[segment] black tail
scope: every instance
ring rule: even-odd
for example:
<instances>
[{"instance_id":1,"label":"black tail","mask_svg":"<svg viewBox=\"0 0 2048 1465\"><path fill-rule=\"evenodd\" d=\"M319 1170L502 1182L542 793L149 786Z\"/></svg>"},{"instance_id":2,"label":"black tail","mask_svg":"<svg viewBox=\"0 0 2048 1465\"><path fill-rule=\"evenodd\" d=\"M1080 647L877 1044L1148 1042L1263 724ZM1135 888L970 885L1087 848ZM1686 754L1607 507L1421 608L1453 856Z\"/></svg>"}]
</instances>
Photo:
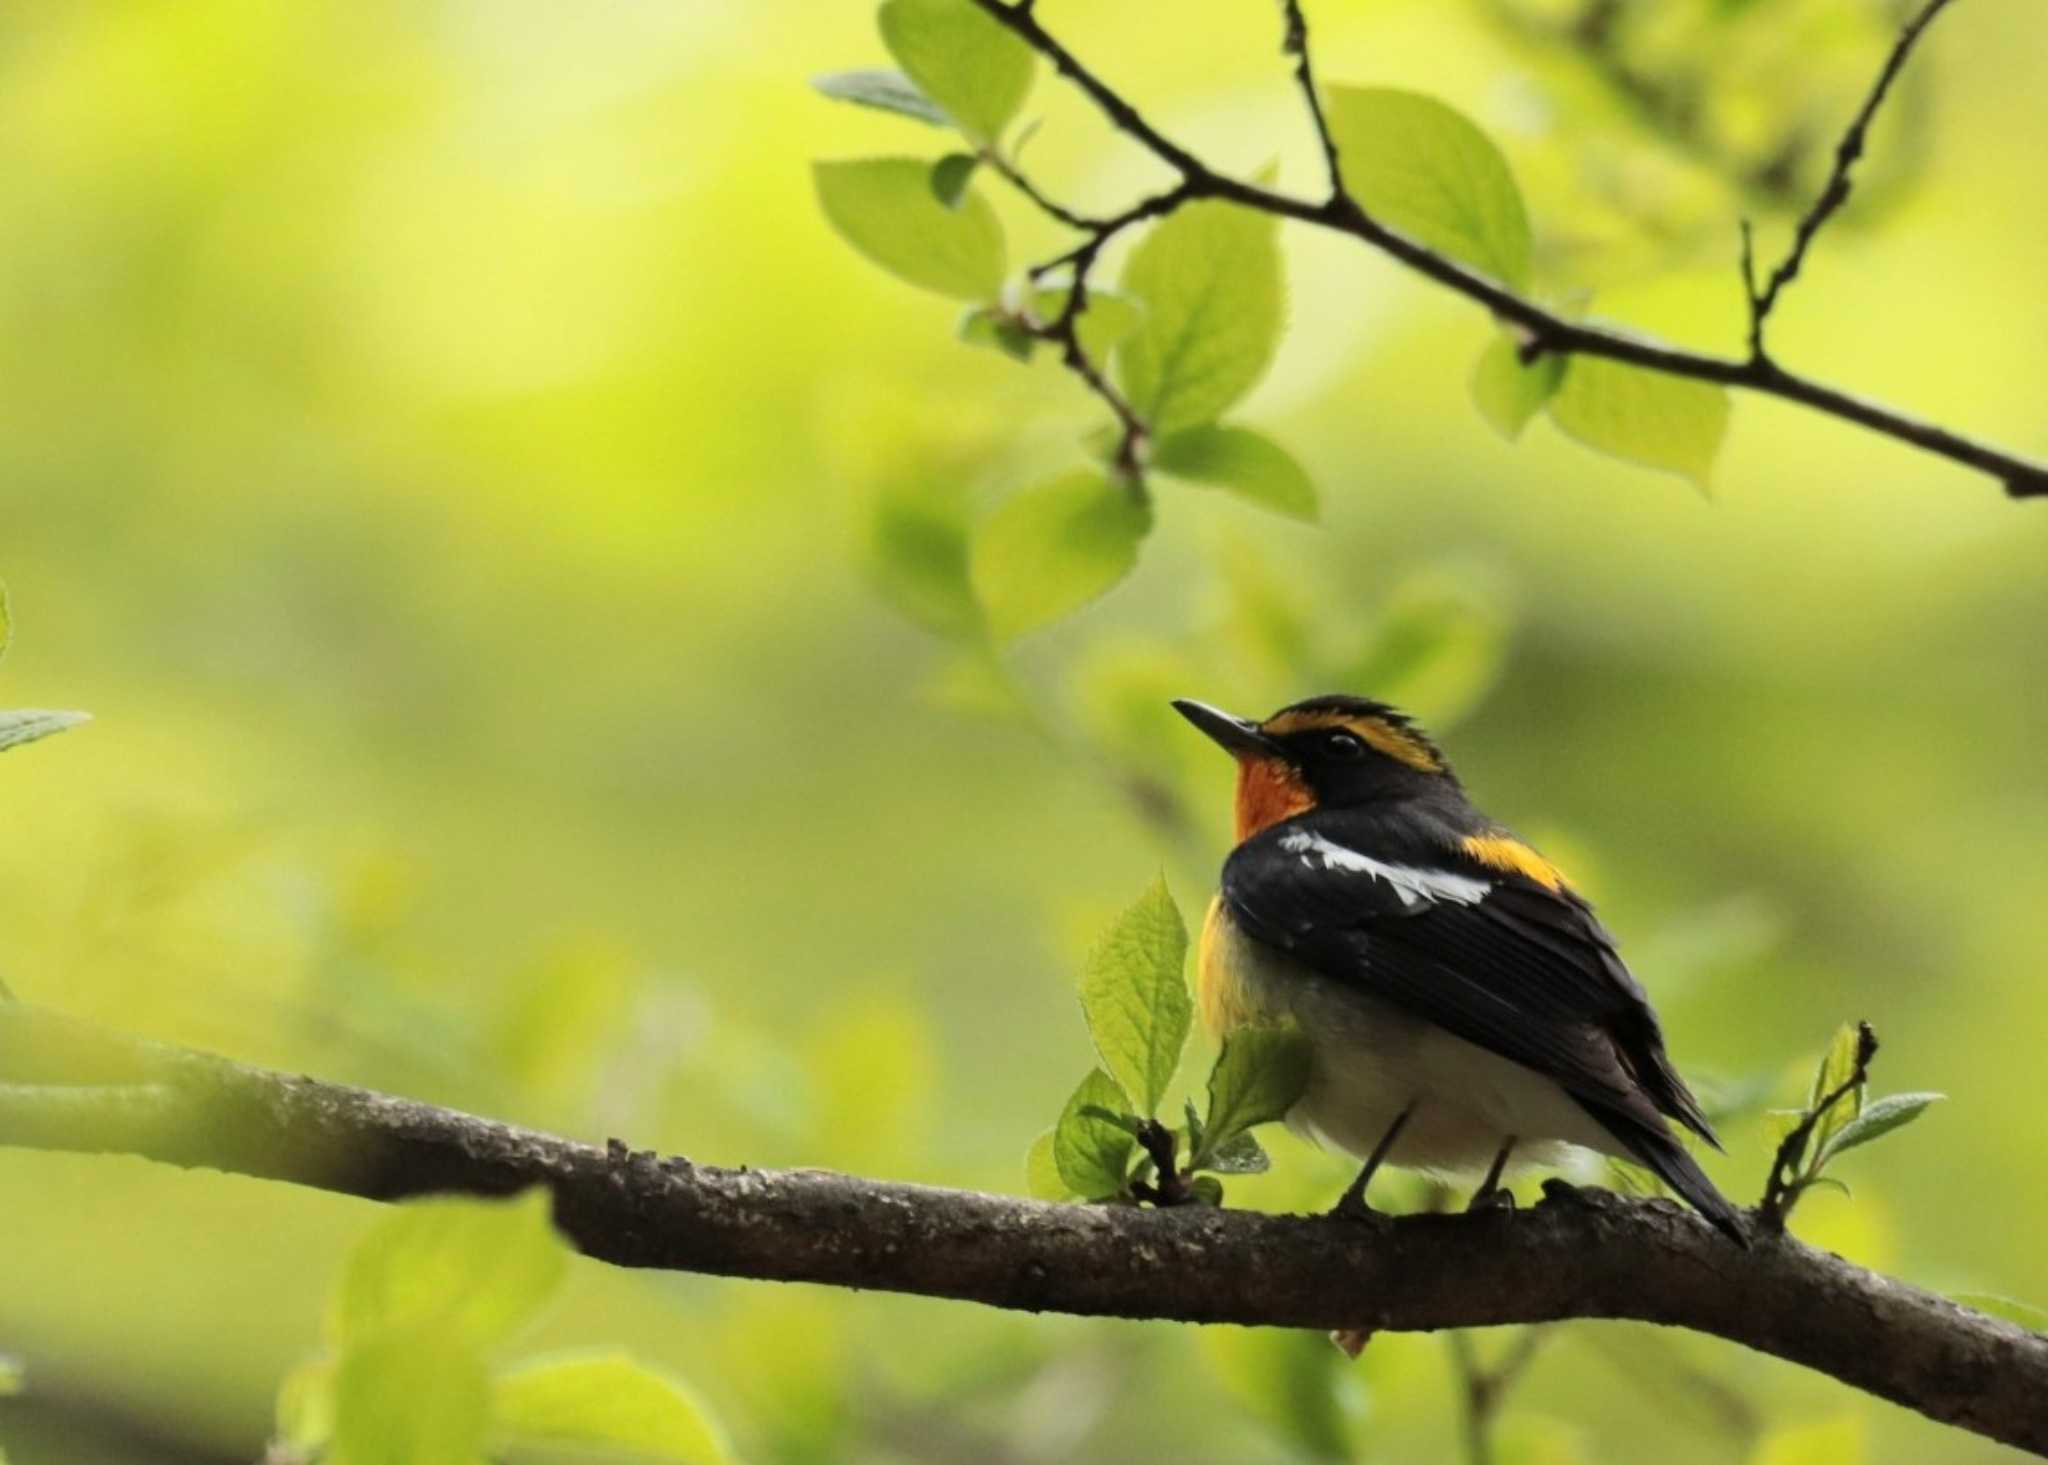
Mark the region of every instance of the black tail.
<instances>
[{"instance_id":1,"label":"black tail","mask_svg":"<svg viewBox=\"0 0 2048 1465\"><path fill-rule=\"evenodd\" d=\"M1711 1223L1741 1247L1750 1245L1740 1209L1725 1199L1679 1140L1667 1133L1650 1134L1639 1131L1621 1136L1639 1160Z\"/></svg>"}]
</instances>

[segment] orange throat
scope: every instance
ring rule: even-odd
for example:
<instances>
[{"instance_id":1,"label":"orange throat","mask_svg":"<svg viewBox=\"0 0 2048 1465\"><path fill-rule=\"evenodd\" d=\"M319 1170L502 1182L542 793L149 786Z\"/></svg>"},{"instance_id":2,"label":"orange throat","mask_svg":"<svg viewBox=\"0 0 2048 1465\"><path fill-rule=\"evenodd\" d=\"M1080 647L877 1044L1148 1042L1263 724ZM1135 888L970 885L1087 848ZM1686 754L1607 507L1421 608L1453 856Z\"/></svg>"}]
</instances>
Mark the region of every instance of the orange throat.
<instances>
[{"instance_id":1,"label":"orange throat","mask_svg":"<svg viewBox=\"0 0 2048 1465\"><path fill-rule=\"evenodd\" d=\"M1240 760L1235 806L1236 840L1241 843L1277 823L1314 808L1315 799L1297 769L1279 757L1245 757Z\"/></svg>"}]
</instances>

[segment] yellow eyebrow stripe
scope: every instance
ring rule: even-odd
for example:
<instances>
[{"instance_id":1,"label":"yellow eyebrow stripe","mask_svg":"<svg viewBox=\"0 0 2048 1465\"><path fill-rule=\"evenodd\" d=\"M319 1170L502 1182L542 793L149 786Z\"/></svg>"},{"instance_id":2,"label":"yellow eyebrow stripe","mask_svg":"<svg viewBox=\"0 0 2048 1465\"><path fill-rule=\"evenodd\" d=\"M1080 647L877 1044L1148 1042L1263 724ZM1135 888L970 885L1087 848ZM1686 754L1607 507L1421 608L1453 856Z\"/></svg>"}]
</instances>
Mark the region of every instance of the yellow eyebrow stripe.
<instances>
[{"instance_id":1,"label":"yellow eyebrow stripe","mask_svg":"<svg viewBox=\"0 0 2048 1465\"><path fill-rule=\"evenodd\" d=\"M1560 870L1530 846L1511 836L1503 834L1467 836L1461 842L1464 852L1480 863L1500 871L1521 875L1553 891L1568 889L1568 883Z\"/></svg>"},{"instance_id":2,"label":"yellow eyebrow stripe","mask_svg":"<svg viewBox=\"0 0 2048 1465\"><path fill-rule=\"evenodd\" d=\"M1262 730L1277 736L1318 728L1340 729L1352 732L1380 753L1421 771L1434 773L1443 771L1441 760L1422 738L1386 720L1368 715L1321 711L1285 713L1270 720Z\"/></svg>"}]
</instances>

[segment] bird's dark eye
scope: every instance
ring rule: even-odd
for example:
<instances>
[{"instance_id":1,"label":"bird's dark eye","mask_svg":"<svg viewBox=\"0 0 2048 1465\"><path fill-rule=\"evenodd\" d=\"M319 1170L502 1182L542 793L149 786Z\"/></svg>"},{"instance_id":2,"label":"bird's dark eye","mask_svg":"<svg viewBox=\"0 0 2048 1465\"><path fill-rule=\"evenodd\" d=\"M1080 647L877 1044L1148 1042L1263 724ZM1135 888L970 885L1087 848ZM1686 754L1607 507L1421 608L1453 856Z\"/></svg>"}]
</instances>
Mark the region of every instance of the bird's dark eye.
<instances>
[{"instance_id":1,"label":"bird's dark eye","mask_svg":"<svg viewBox=\"0 0 2048 1465\"><path fill-rule=\"evenodd\" d=\"M1365 746L1361 739L1349 732L1338 731L1327 734L1323 741L1323 750L1326 755L1336 759L1347 760L1358 758L1365 752Z\"/></svg>"}]
</instances>

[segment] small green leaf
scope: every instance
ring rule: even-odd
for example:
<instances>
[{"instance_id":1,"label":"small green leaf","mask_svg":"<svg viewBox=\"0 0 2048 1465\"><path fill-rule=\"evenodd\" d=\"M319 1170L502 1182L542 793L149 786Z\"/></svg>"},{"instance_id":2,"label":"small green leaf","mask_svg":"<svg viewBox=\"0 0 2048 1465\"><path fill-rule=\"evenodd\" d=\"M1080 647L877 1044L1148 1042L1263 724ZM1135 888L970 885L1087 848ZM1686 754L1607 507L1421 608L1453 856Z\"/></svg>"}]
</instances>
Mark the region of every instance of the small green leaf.
<instances>
[{"instance_id":1,"label":"small green leaf","mask_svg":"<svg viewBox=\"0 0 2048 1465\"><path fill-rule=\"evenodd\" d=\"M1193 1098L1184 1098L1184 1111L1186 1122L1185 1136L1187 1143L1187 1153L1191 1156L1202 1154L1204 1133L1201 1117L1194 1104Z\"/></svg>"},{"instance_id":2,"label":"small green leaf","mask_svg":"<svg viewBox=\"0 0 2048 1465\"><path fill-rule=\"evenodd\" d=\"M876 587L903 615L942 636L963 642L981 634L981 612L969 579L969 532L966 496L951 485L899 483L886 488L876 500L869 527L869 566Z\"/></svg>"},{"instance_id":3,"label":"small green leaf","mask_svg":"<svg viewBox=\"0 0 2048 1465\"><path fill-rule=\"evenodd\" d=\"M1956 1292L1949 1294L1951 1300L1989 1315L2001 1318L2038 1333L2048 1333L2048 1309L1997 1294L1981 1292Z\"/></svg>"},{"instance_id":4,"label":"small green leaf","mask_svg":"<svg viewBox=\"0 0 2048 1465\"><path fill-rule=\"evenodd\" d=\"M1224 1199L1224 1187L1221 1181L1213 1175L1200 1175L1192 1178L1189 1184L1189 1191L1194 1203L1214 1207L1221 1207Z\"/></svg>"},{"instance_id":5,"label":"small green leaf","mask_svg":"<svg viewBox=\"0 0 2048 1465\"><path fill-rule=\"evenodd\" d=\"M1030 90L1035 72L1035 55L1025 43L967 0L887 0L878 14L882 40L910 78L976 142L993 143L1022 106Z\"/></svg>"},{"instance_id":6,"label":"small green leaf","mask_svg":"<svg viewBox=\"0 0 2048 1465\"><path fill-rule=\"evenodd\" d=\"M1122 1127L1084 1114L1090 1108L1124 1109L1128 1101L1114 1079L1098 1068L1085 1077L1071 1097L1054 1132L1053 1156L1059 1176L1070 1192L1090 1201L1114 1197L1122 1193L1136 1142Z\"/></svg>"},{"instance_id":7,"label":"small green leaf","mask_svg":"<svg viewBox=\"0 0 2048 1465\"><path fill-rule=\"evenodd\" d=\"M1072 1198L1073 1192L1061 1176L1055 1156L1055 1130L1049 1129L1038 1135L1027 1152L1025 1164L1026 1192L1032 1198L1051 1201L1064 1201Z\"/></svg>"},{"instance_id":8,"label":"small green leaf","mask_svg":"<svg viewBox=\"0 0 2048 1465\"><path fill-rule=\"evenodd\" d=\"M333 1441L323 1457L324 1465L482 1465L488 1434L489 1388L481 1358L466 1338L430 1330L392 1333L355 1342L342 1353L335 1376Z\"/></svg>"},{"instance_id":9,"label":"small green leaf","mask_svg":"<svg viewBox=\"0 0 2048 1465\"><path fill-rule=\"evenodd\" d=\"M1790 1198L1794 1200L1808 1189L1817 1188L1831 1189L1846 1197L1853 1197L1853 1192L1847 1183L1835 1177L1816 1174L1811 1174L1795 1183L1790 1189Z\"/></svg>"},{"instance_id":10,"label":"small green leaf","mask_svg":"<svg viewBox=\"0 0 2048 1465\"><path fill-rule=\"evenodd\" d=\"M1000 307L983 306L970 308L962 317L957 328L958 338L964 343L1001 352L1020 362L1029 363L1032 359L1039 339Z\"/></svg>"},{"instance_id":11,"label":"small green leaf","mask_svg":"<svg viewBox=\"0 0 2048 1465\"><path fill-rule=\"evenodd\" d=\"M90 720L90 715L82 712L32 709L0 711L0 752L24 745L61 732Z\"/></svg>"},{"instance_id":12,"label":"small green leaf","mask_svg":"<svg viewBox=\"0 0 2048 1465\"><path fill-rule=\"evenodd\" d=\"M1263 1173L1270 1169L1270 1158L1251 1132L1245 1131L1238 1134L1208 1155L1202 1168L1221 1174L1252 1174Z\"/></svg>"},{"instance_id":13,"label":"small green leaf","mask_svg":"<svg viewBox=\"0 0 2048 1465\"><path fill-rule=\"evenodd\" d=\"M820 75L812 79L812 87L828 97L909 117L936 126L947 126L951 122L943 110L926 97L910 79L901 72L885 68L861 68Z\"/></svg>"},{"instance_id":14,"label":"small green leaf","mask_svg":"<svg viewBox=\"0 0 2048 1465\"><path fill-rule=\"evenodd\" d=\"M1304 468L1284 449L1260 433L1242 427L1208 424L1184 429L1158 443L1152 466L1173 476L1226 489L1249 502L1293 518L1314 522L1319 512L1316 491Z\"/></svg>"},{"instance_id":15,"label":"small green leaf","mask_svg":"<svg viewBox=\"0 0 2048 1465\"><path fill-rule=\"evenodd\" d=\"M1532 245L1527 209L1505 158L1490 138L1464 115L1434 98L1403 89L1339 87L1326 89L1325 105L1347 187L1373 218L1450 258L1521 291L1528 283Z\"/></svg>"},{"instance_id":16,"label":"small green leaf","mask_svg":"<svg viewBox=\"0 0 2048 1465\"><path fill-rule=\"evenodd\" d=\"M434 1329L483 1348L498 1344L516 1334L552 1296L566 1273L570 1251L551 1226L551 1199L545 1187L535 1187L509 1198L435 1197L406 1202L377 1222L350 1254L329 1306L326 1332L336 1346L389 1333Z\"/></svg>"},{"instance_id":17,"label":"small green leaf","mask_svg":"<svg viewBox=\"0 0 2048 1465\"><path fill-rule=\"evenodd\" d=\"M1256 1126L1283 1118L1300 1098L1308 1083L1311 1050L1300 1032L1274 1027L1245 1027L1226 1037L1208 1082L1209 1106L1206 1118L1205 1159L1224 1151L1232 1140Z\"/></svg>"},{"instance_id":18,"label":"small green leaf","mask_svg":"<svg viewBox=\"0 0 2048 1465\"><path fill-rule=\"evenodd\" d=\"M1563 382L1548 402L1551 417L1561 429L1588 447L1652 468L1676 473L1704 488L1726 432L1730 408L1726 391L1718 385L1684 379L1614 361L1580 355L1567 364Z\"/></svg>"},{"instance_id":19,"label":"small green leaf","mask_svg":"<svg viewBox=\"0 0 2048 1465\"><path fill-rule=\"evenodd\" d=\"M1805 1117L1805 1110L1774 1108L1765 1110L1762 1115L1762 1122L1765 1138L1774 1152L1793 1132Z\"/></svg>"},{"instance_id":20,"label":"small green leaf","mask_svg":"<svg viewBox=\"0 0 2048 1465\"><path fill-rule=\"evenodd\" d=\"M1871 1103L1856 1117L1840 1126L1820 1154L1820 1163L1825 1164L1835 1156L1881 1137L1914 1121L1934 1103L1945 1099L1946 1095L1934 1092L1913 1092L1886 1096Z\"/></svg>"},{"instance_id":21,"label":"small green leaf","mask_svg":"<svg viewBox=\"0 0 2048 1465\"><path fill-rule=\"evenodd\" d=\"M954 298L975 301L992 300L1000 290L1006 263L1002 227L987 201L970 191L956 208L947 208L932 195L929 164L914 158L883 158L814 164L814 178L821 205L834 230L873 262L909 283Z\"/></svg>"},{"instance_id":22,"label":"small green leaf","mask_svg":"<svg viewBox=\"0 0 2048 1465\"><path fill-rule=\"evenodd\" d=\"M1213 201L1186 206L1160 223L1134 250L1120 285L1144 305L1143 323L1118 346L1117 377L1134 408L1158 437L1215 419L1257 385L1272 363L1284 325L1285 295L1274 218L1226 203Z\"/></svg>"},{"instance_id":23,"label":"small green leaf","mask_svg":"<svg viewBox=\"0 0 2048 1465\"><path fill-rule=\"evenodd\" d=\"M957 209L961 205L979 162L973 155L954 153L941 158L933 165L930 175L930 186L934 197L948 209Z\"/></svg>"},{"instance_id":24,"label":"small green leaf","mask_svg":"<svg viewBox=\"0 0 2048 1465\"><path fill-rule=\"evenodd\" d=\"M1183 970L1188 942L1185 924L1161 877L1113 921L1089 954L1080 983L1080 999L1094 1045L1105 1066L1144 1116L1153 1116L1174 1075L1191 1028L1193 1008Z\"/></svg>"},{"instance_id":25,"label":"small green leaf","mask_svg":"<svg viewBox=\"0 0 2048 1465\"><path fill-rule=\"evenodd\" d=\"M491 1419L493 1434L514 1444L622 1451L637 1457L699 1465L724 1465L729 1451L699 1401L682 1384L620 1352L531 1359L497 1377L491 1388Z\"/></svg>"},{"instance_id":26,"label":"small green leaf","mask_svg":"<svg viewBox=\"0 0 2048 1465\"><path fill-rule=\"evenodd\" d=\"M323 1358L304 1363L290 1371L280 1383L275 1404L275 1433L277 1439L301 1455L309 1455L327 1442L334 1433L336 1365L332 1359Z\"/></svg>"},{"instance_id":27,"label":"small green leaf","mask_svg":"<svg viewBox=\"0 0 2048 1465\"><path fill-rule=\"evenodd\" d=\"M1529 365L1522 364L1515 339L1505 333L1497 333L1477 360L1470 385L1471 396L1480 413L1500 435L1510 441L1517 439L1529 420L1550 400L1564 379L1565 359L1548 352Z\"/></svg>"},{"instance_id":28,"label":"small green leaf","mask_svg":"<svg viewBox=\"0 0 2048 1465\"><path fill-rule=\"evenodd\" d=\"M1080 1112L1083 1116L1115 1127L1130 1135L1134 1139L1141 1139L1146 1122L1133 1115L1095 1104L1084 1105Z\"/></svg>"},{"instance_id":29,"label":"small green leaf","mask_svg":"<svg viewBox=\"0 0 2048 1465\"><path fill-rule=\"evenodd\" d=\"M1854 1023L1845 1023L1836 1031L1816 1071L1808 1101L1808 1112L1816 1110L1825 1097L1850 1082L1854 1075L1859 1044L1859 1031ZM1833 1137L1861 1113L1864 1100L1863 1088L1859 1086L1831 1107L1815 1124L1810 1140L1810 1152L1815 1158L1814 1171L1823 1163Z\"/></svg>"},{"instance_id":30,"label":"small green leaf","mask_svg":"<svg viewBox=\"0 0 2048 1465\"><path fill-rule=\"evenodd\" d=\"M1019 493L991 515L973 544L971 579L995 635L1005 640L1047 624L1102 595L1127 576L1136 563L1139 547L1151 526L1151 510L1127 490L1095 471L1075 470L1050 483Z\"/></svg>"}]
</instances>

